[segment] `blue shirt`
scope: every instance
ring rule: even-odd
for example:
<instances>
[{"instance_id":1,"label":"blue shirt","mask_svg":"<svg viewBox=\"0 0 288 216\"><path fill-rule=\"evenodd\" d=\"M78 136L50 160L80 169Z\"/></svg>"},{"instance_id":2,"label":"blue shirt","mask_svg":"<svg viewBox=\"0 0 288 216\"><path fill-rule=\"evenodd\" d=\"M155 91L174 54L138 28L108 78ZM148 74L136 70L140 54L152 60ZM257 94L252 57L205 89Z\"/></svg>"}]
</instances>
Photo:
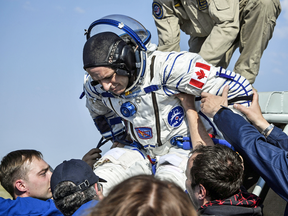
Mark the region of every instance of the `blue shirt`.
<instances>
[{"instance_id":1,"label":"blue shirt","mask_svg":"<svg viewBox=\"0 0 288 216\"><path fill-rule=\"evenodd\" d=\"M88 208L89 209L96 205L99 202L96 200L92 200L84 204L79 208L77 210L72 216L79 216L88 214L85 212L88 212Z\"/></svg>"},{"instance_id":2,"label":"blue shirt","mask_svg":"<svg viewBox=\"0 0 288 216\"><path fill-rule=\"evenodd\" d=\"M231 110L223 108L224 109L219 110L214 117L214 122L223 134L226 140L234 146L235 150L239 152L242 156L259 174L265 181L269 187L270 187L280 196L286 201L288 202L288 136L279 128L275 127L267 138L267 139L252 125L245 120L239 115L232 112Z\"/></svg>"},{"instance_id":3,"label":"blue shirt","mask_svg":"<svg viewBox=\"0 0 288 216\"><path fill-rule=\"evenodd\" d=\"M16 215L21 216L21 215L30 216L63 216L63 215L56 207L53 201L54 200L49 199L45 201L38 199L30 197L19 197L15 200L7 199L0 197L0 215L3 216L12 216Z\"/></svg>"}]
</instances>

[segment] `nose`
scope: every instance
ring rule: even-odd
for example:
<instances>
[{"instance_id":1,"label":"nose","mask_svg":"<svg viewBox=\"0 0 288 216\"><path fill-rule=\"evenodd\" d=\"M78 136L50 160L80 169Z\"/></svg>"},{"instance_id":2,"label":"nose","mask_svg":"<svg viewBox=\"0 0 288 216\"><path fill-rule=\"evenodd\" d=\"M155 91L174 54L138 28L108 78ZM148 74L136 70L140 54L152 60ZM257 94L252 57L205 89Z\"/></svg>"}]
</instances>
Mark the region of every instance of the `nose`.
<instances>
[{"instance_id":1,"label":"nose","mask_svg":"<svg viewBox=\"0 0 288 216\"><path fill-rule=\"evenodd\" d=\"M48 170L47 173L47 174L51 179L52 174L51 170Z\"/></svg>"},{"instance_id":2,"label":"nose","mask_svg":"<svg viewBox=\"0 0 288 216\"><path fill-rule=\"evenodd\" d=\"M108 81L109 82L105 81L102 81L101 84L105 91L109 91L112 84L112 83Z\"/></svg>"}]
</instances>

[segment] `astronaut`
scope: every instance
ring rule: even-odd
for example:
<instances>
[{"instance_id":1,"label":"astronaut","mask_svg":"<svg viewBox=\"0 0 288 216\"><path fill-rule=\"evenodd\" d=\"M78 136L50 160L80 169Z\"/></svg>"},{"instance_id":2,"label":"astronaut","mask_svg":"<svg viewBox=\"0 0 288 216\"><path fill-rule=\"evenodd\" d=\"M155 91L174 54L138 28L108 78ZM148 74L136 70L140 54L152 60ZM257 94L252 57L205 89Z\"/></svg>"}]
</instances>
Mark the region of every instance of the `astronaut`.
<instances>
[{"instance_id":1,"label":"astronaut","mask_svg":"<svg viewBox=\"0 0 288 216\"><path fill-rule=\"evenodd\" d=\"M158 50L163 51L180 51L180 29L190 36L189 42L190 52L199 53L208 63L226 68L228 67L231 58L235 50L239 47L240 55L234 67L234 71L242 75L253 84L259 71L261 57L268 44L273 34L277 19L281 11L280 0L154 0L152 5L153 11L153 17L157 28L159 44Z\"/></svg>"},{"instance_id":2,"label":"astronaut","mask_svg":"<svg viewBox=\"0 0 288 216\"><path fill-rule=\"evenodd\" d=\"M95 171L99 177L108 180L103 186L104 195L108 193L112 187L129 177L140 174L154 174L158 178L173 181L185 190L185 170L191 146L188 124L180 100L175 96L181 92L199 96L204 91L220 96L225 85L229 85L229 98L231 108L234 103L240 103L249 106L252 98L252 87L244 77L219 67L215 67L204 61L202 57L197 54L189 52L167 52L155 51L156 45L150 43L151 36L149 31L137 21L129 17L121 15L110 15L92 23L86 33L87 39L83 51L83 58L84 68L86 72L84 80L84 92L86 96L86 105L95 124L104 139L127 144L124 148L114 148L110 150L98 161L94 165ZM221 138L221 134L208 117L198 111L208 132L217 138ZM125 140L127 133L131 137L131 143ZM198 108L200 111L200 101L198 101Z\"/></svg>"}]
</instances>

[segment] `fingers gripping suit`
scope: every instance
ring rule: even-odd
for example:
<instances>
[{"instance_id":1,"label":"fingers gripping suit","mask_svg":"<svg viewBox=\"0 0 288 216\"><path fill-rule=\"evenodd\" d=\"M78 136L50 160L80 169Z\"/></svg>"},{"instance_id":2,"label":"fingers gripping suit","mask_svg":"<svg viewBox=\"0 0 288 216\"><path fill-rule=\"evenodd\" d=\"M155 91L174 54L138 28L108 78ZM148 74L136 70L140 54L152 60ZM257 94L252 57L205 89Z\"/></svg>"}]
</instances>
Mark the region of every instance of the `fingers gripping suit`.
<instances>
[{"instance_id":1,"label":"fingers gripping suit","mask_svg":"<svg viewBox=\"0 0 288 216\"><path fill-rule=\"evenodd\" d=\"M105 196L112 187L125 179L138 174L152 174L150 159L155 159L157 163L155 176L159 178L173 181L185 189L185 170L190 150L175 144L175 137L189 137L188 123L179 99L174 95L180 92L191 94L198 96L204 91L217 95L221 95L225 85L229 85L229 100L249 106L251 102L244 97L252 95L252 87L244 77L219 67L215 67L207 63L198 54L187 52L167 52L155 51L156 46L146 43L145 51L141 51L139 59L141 59L141 66L136 62L139 68L137 78L133 82L132 86L127 87L124 94L116 95L107 91L99 84L94 85L94 81L89 74L85 74L84 85L84 90L86 97L86 105L99 131L104 138L118 141L125 130L130 136L134 143L123 148L114 148L110 150L98 161L94 165L95 173L108 182L103 184ZM96 59L102 58L104 51L100 57L95 57L95 48L90 52L90 44L102 51L99 47L108 41L108 37L115 37L115 33L103 32L95 35L88 40L84 47L84 53L89 50L88 56L92 53L92 58L84 61L84 65L105 66L116 57L117 61L113 66L116 72L126 75L121 64L119 72L115 65L121 56L121 50L114 56L116 44L123 44L123 31L120 37L116 35L116 43L111 45L113 51L109 54L108 62L95 63ZM95 21L93 25L106 22L125 29L127 17L120 17L124 22L116 22L119 15L112 16ZM202 114L200 116L208 132L217 136L221 137L220 133L208 117ZM140 42L147 41L142 37L137 46L144 47ZM149 37L149 32L145 29L139 31L139 27L137 32L146 32ZM133 31L129 29L129 34ZM85 47L89 47L86 51Z\"/></svg>"},{"instance_id":2,"label":"fingers gripping suit","mask_svg":"<svg viewBox=\"0 0 288 216\"><path fill-rule=\"evenodd\" d=\"M188 35L190 35L189 45L190 49L189 51L198 53L209 63L227 68L233 53L238 46L241 54L233 70L245 77L252 83L254 82L259 70L260 60L264 50L265 50L272 36L276 22L281 10L280 0L214 0L154 0L153 5L153 15L157 29L159 45L158 50L165 51L180 51L180 29Z\"/></svg>"}]
</instances>

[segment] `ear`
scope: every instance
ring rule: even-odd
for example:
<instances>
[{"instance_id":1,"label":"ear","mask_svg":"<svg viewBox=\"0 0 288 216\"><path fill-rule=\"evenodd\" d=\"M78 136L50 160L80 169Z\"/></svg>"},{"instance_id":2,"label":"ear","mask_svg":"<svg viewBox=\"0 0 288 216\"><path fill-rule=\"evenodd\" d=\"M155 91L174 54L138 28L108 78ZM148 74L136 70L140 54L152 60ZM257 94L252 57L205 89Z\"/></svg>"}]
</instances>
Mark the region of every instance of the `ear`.
<instances>
[{"instance_id":1,"label":"ear","mask_svg":"<svg viewBox=\"0 0 288 216\"><path fill-rule=\"evenodd\" d=\"M25 193L27 190L26 184L24 180L20 179L16 180L15 184L14 184L16 189L20 192L23 193Z\"/></svg>"},{"instance_id":2,"label":"ear","mask_svg":"<svg viewBox=\"0 0 288 216\"><path fill-rule=\"evenodd\" d=\"M97 195L100 201L101 200L104 198L102 191L104 189L99 185L98 184L100 183L95 183L94 185L96 192Z\"/></svg>"},{"instance_id":3,"label":"ear","mask_svg":"<svg viewBox=\"0 0 288 216\"><path fill-rule=\"evenodd\" d=\"M201 184L199 184L199 188L198 197L199 200L204 200L205 199L207 195L206 188Z\"/></svg>"}]
</instances>

